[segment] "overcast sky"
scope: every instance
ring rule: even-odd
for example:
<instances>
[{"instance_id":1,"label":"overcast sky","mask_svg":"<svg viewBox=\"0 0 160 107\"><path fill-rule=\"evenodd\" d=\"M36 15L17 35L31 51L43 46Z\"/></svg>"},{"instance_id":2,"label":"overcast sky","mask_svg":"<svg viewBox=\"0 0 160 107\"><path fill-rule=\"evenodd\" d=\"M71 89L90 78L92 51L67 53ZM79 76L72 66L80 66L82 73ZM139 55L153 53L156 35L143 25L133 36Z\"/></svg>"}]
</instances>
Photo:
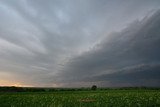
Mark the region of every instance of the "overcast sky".
<instances>
[{"instance_id":1,"label":"overcast sky","mask_svg":"<svg viewBox=\"0 0 160 107\"><path fill-rule=\"evenodd\" d=\"M160 0L0 0L0 86L9 85L21 86L58 87L87 87L95 84L101 87L134 86L160 86L160 9Z\"/></svg>"}]
</instances>

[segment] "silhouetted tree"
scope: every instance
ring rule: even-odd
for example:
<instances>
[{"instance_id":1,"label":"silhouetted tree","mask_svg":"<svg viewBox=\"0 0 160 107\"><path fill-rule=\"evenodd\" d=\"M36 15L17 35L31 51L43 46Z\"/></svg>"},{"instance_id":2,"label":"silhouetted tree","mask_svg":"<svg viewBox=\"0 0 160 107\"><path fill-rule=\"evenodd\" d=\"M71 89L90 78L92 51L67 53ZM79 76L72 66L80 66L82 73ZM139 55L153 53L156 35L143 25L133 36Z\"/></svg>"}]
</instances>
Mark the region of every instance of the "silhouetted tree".
<instances>
[{"instance_id":1,"label":"silhouetted tree","mask_svg":"<svg viewBox=\"0 0 160 107\"><path fill-rule=\"evenodd\" d=\"M91 88L91 90L96 90L97 88L96 84L95 86L94 84Z\"/></svg>"}]
</instances>

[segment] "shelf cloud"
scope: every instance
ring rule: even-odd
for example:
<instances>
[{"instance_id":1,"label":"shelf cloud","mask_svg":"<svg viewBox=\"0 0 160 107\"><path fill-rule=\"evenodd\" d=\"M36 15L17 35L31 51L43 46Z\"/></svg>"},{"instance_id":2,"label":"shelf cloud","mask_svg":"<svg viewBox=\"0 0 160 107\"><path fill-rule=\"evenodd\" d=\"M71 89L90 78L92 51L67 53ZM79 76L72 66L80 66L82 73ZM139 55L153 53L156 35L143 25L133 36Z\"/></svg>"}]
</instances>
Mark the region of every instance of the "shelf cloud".
<instances>
[{"instance_id":1,"label":"shelf cloud","mask_svg":"<svg viewBox=\"0 0 160 107\"><path fill-rule=\"evenodd\" d=\"M154 86L158 85L159 87L160 75L160 62L159 64L160 56L160 49L159 51L160 41L159 31L160 23L160 11L157 11L156 13L149 17L146 16L145 18L139 21L135 21L122 31L111 34L110 37L108 37L104 39L92 49L88 51L77 57L75 57L68 62L64 68L64 70L62 73L67 80L72 81L81 81L85 80L89 81L91 80L95 82L98 81L105 81L113 83L112 86L122 86L119 84L134 86L150 86Z\"/></svg>"}]
</instances>

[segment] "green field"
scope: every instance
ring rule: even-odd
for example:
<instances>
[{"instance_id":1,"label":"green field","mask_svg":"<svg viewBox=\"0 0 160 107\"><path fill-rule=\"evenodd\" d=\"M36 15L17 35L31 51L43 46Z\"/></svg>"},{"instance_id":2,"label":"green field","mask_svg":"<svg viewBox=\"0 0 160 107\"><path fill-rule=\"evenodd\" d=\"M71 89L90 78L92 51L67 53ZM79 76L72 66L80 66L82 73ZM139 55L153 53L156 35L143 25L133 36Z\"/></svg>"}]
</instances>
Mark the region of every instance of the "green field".
<instances>
[{"instance_id":1,"label":"green field","mask_svg":"<svg viewBox=\"0 0 160 107\"><path fill-rule=\"evenodd\" d=\"M0 107L160 107L160 90L108 90L100 91L96 90L98 91L68 91L48 92L6 92L1 92L0 95Z\"/></svg>"}]
</instances>

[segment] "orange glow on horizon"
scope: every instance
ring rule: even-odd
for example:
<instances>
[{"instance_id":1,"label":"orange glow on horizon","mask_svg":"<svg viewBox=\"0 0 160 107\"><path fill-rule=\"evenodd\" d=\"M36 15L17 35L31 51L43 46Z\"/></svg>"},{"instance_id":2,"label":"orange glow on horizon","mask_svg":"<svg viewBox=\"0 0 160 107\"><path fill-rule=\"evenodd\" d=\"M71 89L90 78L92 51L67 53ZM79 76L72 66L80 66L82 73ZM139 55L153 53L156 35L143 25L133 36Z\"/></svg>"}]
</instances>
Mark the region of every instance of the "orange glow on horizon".
<instances>
[{"instance_id":1,"label":"orange glow on horizon","mask_svg":"<svg viewBox=\"0 0 160 107\"><path fill-rule=\"evenodd\" d=\"M22 87L34 87L31 85L25 85L19 82L15 82L11 81L13 82L5 80L0 80L0 86L9 86Z\"/></svg>"}]
</instances>

